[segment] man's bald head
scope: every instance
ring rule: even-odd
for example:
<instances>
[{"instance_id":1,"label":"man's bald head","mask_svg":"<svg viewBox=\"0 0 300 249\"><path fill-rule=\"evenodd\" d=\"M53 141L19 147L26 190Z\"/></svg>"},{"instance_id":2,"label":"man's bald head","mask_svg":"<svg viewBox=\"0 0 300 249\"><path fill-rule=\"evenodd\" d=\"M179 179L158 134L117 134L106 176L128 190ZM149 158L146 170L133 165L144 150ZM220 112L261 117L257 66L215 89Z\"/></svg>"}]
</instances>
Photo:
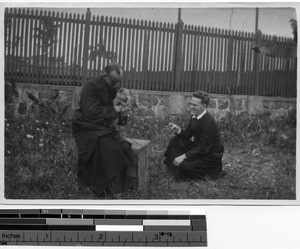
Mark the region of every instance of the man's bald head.
<instances>
[{"instance_id":1,"label":"man's bald head","mask_svg":"<svg viewBox=\"0 0 300 249\"><path fill-rule=\"evenodd\" d=\"M117 63L109 63L105 68L106 75L107 81L108 84L113 87L117 87L115 86L122 80L123 76L123 68Z\"/></svg>"},{"instance_id":2,"label":"man's bald head","mask_svg":"<svg viewBox=\"0 0 300 249\"><path fill-rule=\"evenodd\" d=\"M112 74L110 73L114 72L115 75L117 75L115 76L123 74L123 68L117 63L112 63L108 64L105 68L105 71L107 75Z\"/></svg>"}]
</instances>

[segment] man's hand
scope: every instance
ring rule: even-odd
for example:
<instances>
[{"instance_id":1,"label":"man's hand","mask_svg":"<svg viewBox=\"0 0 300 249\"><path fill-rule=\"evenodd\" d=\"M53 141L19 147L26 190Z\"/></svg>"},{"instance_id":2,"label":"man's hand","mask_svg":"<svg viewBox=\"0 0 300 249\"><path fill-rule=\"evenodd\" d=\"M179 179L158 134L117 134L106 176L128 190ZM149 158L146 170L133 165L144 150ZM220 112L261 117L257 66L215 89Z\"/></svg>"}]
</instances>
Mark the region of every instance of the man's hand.
<instances>
[{"instance_id":1,"label":"man's hand","mask_svg":"<svg viewBox=\"0 0 300 249\"><path fill-rule=\"evenodd\" d=\"M127 106L122 107L124 106L121 106L121 115L124 117L128 115L130 110L130 109L129 105L125 105Z\"/></svg>"},{"instance_id":2,"label":"man's hand","mask_svg":"<svg viewBox=\"0 0 300 249\"><path fill-rule=\"evenodd\" d=\"M116 111L117 112L121 112L121 106L118 105L114 106L114 107Z\"/></svg>"},{"instance_id":3,"label":"man's hand","mask_svg":"<svg viewBox=\"0 0 300 249\"><path fill-rule=\"evenodd\" d=\"M185 154L184 154L180 156L179 156L174 159L173 163L175 166L179 166L181 162L187 158Z\"/></svg>"},{"instance_id":4,"label":"man's hand","mask_svg":"<svg viewBox=\"0 0 300 249\"><path fill-rule=\"evenodd\" d=\"M126 106L117 105L115 106L114 107L116 111L116 112L120 112L123 117L127 116L129 114L130 108L127 104Z\"/></svg>"},{"instance_id":5,"label":"man's hand","mask_svg":"<svg viewBox=\"0 0 300 249\"><path fill-rule=\"evenodd\" d=\"M168 127L170 127L173 131L175 134L179 134L181 132L181 128L177 125L172 123L169 123Z\"/></svg>"}]
</instances>

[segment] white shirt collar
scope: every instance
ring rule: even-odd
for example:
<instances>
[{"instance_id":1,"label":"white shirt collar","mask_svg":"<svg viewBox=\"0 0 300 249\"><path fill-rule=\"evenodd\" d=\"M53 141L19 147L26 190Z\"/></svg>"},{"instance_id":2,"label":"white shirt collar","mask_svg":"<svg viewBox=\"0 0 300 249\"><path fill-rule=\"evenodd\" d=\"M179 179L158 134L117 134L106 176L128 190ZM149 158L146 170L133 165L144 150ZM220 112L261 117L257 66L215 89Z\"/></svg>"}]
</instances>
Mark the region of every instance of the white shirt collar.
<instances>
[{"instance_id":1,"label":"white shirt collar","mask_svg":"<svg viewBox=\"0 0 300 249\"><path fill-rule=\"evenodd\" d=\"M198 120L204 116L204 115L207 111L208 110L204 110L202 114L201 112L201 114L197 116L197 120ZM195 118L196 117L194 114L192 118Z\"/></svg>"}]
</instances>

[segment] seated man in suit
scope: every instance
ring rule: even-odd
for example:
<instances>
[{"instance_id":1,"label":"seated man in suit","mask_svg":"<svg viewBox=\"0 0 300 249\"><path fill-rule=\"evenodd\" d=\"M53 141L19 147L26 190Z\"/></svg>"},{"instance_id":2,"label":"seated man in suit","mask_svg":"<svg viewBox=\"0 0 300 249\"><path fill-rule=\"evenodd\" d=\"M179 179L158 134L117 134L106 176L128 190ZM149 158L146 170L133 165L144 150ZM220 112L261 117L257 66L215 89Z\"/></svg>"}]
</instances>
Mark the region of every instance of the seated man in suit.
<instances>
[{"instance_id":1,"label":"seated man in suit","mask_svg":"<svg viewBox=\"0 0 300 249\"><path fill-rule=\"evenodd\" d=\"M208 94L202 91L198 91L194 93L190 103L191 114L191 118L186 128L182 129L178 126L174 124L169 125L174 130L175 136L170 141L164 155L166 158L164 162L169 170L174 174L176 180L182 178L194 178L198 179L215 178L223 175L222 166L222 158L224 151L224 147L220 135L218 127L213 117L206 111L210 100Z\"/></svg>"},{"instance_id":2,"label":"seated man in suit","mask_svg":"<svg viewBox=\"0 0 300 249\"><path fill-rule=\"evenodd\" d=\"M78 179L88 187L90 187L97 196L102 197L105 193L114 194L121 191L125 185L126 175L126 170L128 167L136 164L131 148L131 144L121 136L114 125L111 124L116 121L118 125L124 125L127 119L126 118L129 111L129 106L114 104L114 99L116 98L118 89L123 77L123 69L118 63L110 63L105 68L105 73L98 77L87 82L83 87L79 104L80 108L74 112L73 121L73 133L78 149Z\"/></svg>"}]
</instances>

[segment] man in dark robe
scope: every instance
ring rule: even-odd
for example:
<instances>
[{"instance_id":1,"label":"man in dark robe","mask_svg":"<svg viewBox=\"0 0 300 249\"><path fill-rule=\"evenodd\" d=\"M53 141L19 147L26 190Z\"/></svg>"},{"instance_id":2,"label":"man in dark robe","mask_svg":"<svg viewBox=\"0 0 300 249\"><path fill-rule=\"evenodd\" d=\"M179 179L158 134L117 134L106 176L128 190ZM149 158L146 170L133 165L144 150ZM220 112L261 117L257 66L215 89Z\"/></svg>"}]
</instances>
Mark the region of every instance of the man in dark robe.
<instances>
[{"instance_id":1,"label":"man in dark robe","mask_svg":"<svg viewBox=\"0 0 300 249\"><path fill-rule=\"evenodd\" d=\"M191 113L191 117L187 127L183 130L178 126L174 124L170 124L170 126L176 135L171 139L164 154L166 158L164 162L171 173L174 174L176 180L183 178L190 178L203 179L220 177L224 175L222 168L222 158L224 150L224 147L221 140L218 127L213 117L206 111L209 103L209 98L208 94L202 91L198 91L193 94L190 105Z\"/></svg>"},{"instance_id":2,"label":"man in dark robe","mask_svg":"<svg viewBox=\"0 0 300 249\"><path fill-rule=\"evenodd\" d=\"M78 177L86 186L91 187L93 191L97 196L101 196L106 193L114 193L120 191L125 180L127 167L135 163L131 148L131 144L121 137L115 127L110 125L113 119L119 118L119 125L123 125L126 120L129 108L125 106L114 106L113 101L116 96L118 88L123 76L123 70L120 65L113 63L105 66L105 74L86 83L83 87L79 104L79 109L75 111L73 118L73 133L78 149L78 167L77 171Z\"/></svg>"}]
</instances>

